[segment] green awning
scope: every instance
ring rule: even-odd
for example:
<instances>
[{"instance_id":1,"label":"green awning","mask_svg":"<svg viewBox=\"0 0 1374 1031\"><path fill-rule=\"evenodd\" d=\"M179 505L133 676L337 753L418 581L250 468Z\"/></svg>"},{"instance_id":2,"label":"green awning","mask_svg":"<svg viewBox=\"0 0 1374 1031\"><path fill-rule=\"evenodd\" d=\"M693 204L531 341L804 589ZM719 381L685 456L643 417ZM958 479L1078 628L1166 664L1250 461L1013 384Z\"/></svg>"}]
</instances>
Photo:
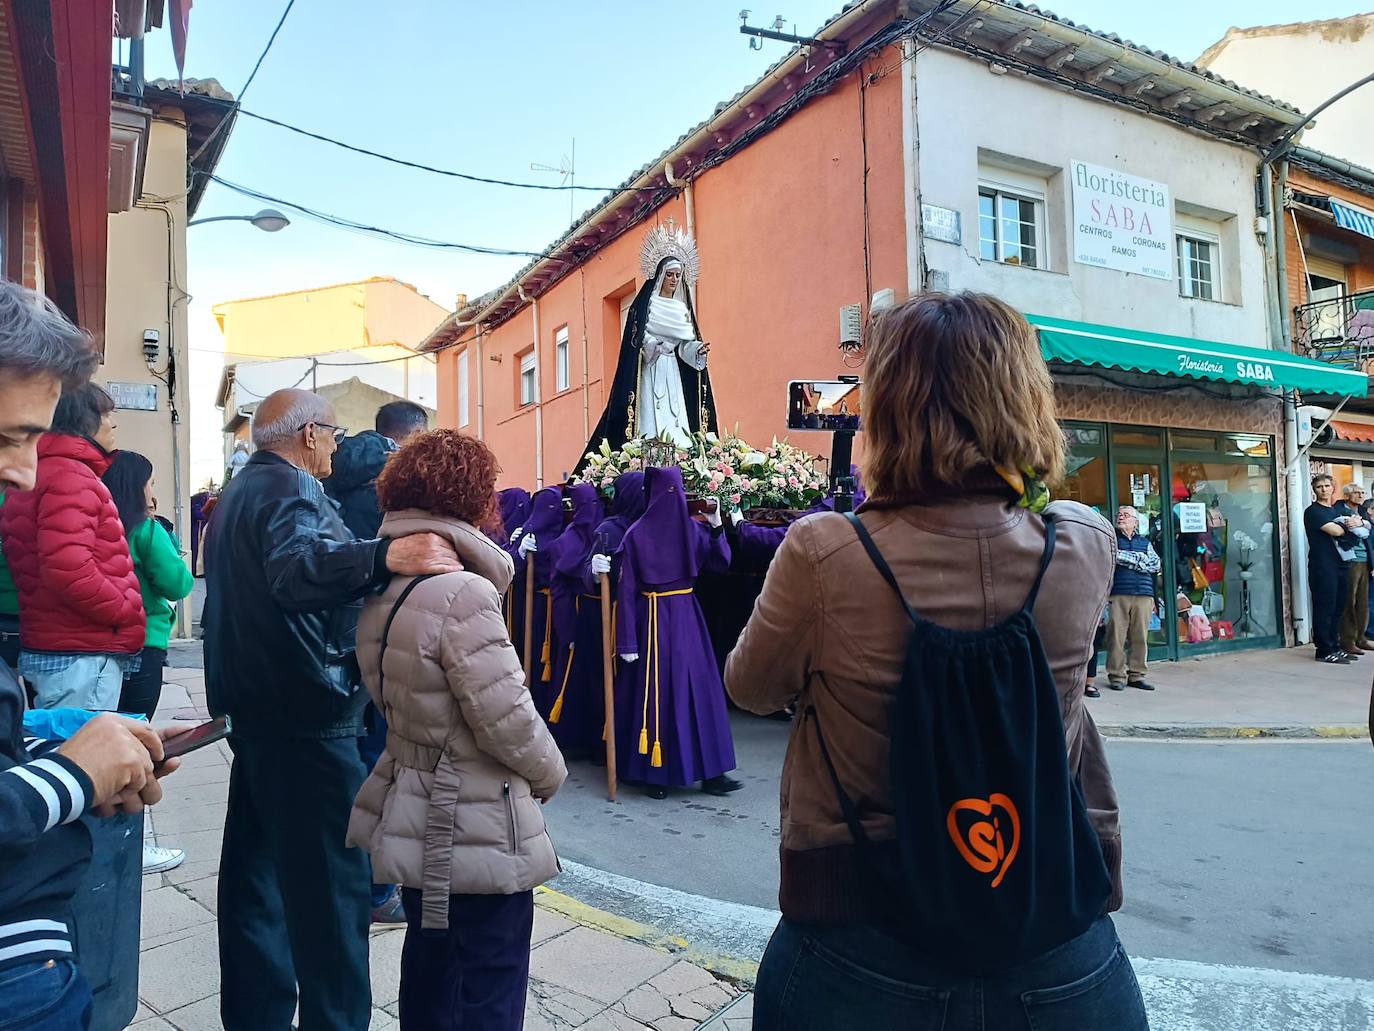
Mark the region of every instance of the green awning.
<instances>
[{"instance_id":1,"label":"green awning","mask_svg":"<svg viewBox=\"0 0 1374 1031\"><path fill-rule=\"evenodd\" d=\"M1031 314L1025 317L1038 329L1043 356L1049 360L1189 378L1249 384L1281 389L1297 389L1317 394L1363 397L1368 393L1368 378L1363 372L1335 366L1284 352L1099 325Z\"/></svg>"}]
</instances>

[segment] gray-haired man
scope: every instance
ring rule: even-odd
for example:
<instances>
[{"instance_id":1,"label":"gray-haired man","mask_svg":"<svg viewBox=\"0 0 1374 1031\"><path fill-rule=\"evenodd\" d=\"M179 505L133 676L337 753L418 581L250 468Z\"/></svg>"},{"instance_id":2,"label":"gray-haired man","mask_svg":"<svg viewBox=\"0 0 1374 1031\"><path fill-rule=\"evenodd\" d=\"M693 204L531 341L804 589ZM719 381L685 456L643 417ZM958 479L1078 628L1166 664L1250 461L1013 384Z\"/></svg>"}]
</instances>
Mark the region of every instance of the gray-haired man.
<instances>
[{"instance_id":1,"label":"gray-haired man","mask_svg":"<svg viewBox=\"0 0 1374 1031\"><path fill-rule=\"evenodd\" d=\"M208 527L205 656L209 706L233 719L231 772L218 894L222 1021L227 1030L290 1027L299 1001L299 1026L322 1029L365 1029L371 1015L368 971L369 873L366 855L343 845L353 799L365 775L357 743L365 697L353 658L355 624L362 597L384 588L391 576L449 572L461 568L449 543L430 533L388 541L355 541L321 486L343 432L329 403L308 391L285 389L262 401L253 418L254 455L225 488Z\"/></svg>"},{"instance_id":2,"label":"gray-haired man","mask_svg":"<svg viewBox=\"0 0 1374 1031\"><path fill-rule=\"evenodd\" d=\"M1127 685L1148 691L1155 689L1146 681L1149 622L1154 610L1155 578L1161 567L1160 559L1146 536L1140 532L1140 516L1137 510L1124 505L1117 512L1117 558L1109 601L1109 615L1107 628L1109 688L1122 691Z\"/></svg>"}]
</instances>

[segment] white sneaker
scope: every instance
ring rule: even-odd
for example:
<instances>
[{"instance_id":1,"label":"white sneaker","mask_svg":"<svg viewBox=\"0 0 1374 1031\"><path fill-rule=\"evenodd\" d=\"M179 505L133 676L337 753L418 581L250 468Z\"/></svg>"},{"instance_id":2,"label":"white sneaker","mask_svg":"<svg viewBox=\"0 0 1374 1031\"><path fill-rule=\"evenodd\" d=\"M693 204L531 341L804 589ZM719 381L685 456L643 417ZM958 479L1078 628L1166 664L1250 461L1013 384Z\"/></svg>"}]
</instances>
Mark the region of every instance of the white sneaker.
<instances>
[{"instance_id":1,"label":"white sneaker","mask_svg":"<svg viewBox=\"0 0 1374 1031\"><path fill-rule=\"evenodd\" d=\"M145 842L143 849L142 873L146 875L170 871L180 866L185 861L185 852L180 849L172 849L159 847Z\"/></svg>"}]
</instances>

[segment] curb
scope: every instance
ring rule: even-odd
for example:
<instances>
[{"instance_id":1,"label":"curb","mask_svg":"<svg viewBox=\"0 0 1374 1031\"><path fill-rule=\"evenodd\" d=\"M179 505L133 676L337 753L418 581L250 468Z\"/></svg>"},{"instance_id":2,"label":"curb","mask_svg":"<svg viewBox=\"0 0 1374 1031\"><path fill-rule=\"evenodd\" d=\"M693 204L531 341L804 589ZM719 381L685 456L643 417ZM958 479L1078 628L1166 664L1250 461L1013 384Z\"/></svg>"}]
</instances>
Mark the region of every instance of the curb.
<instances>
[{"instance_id":1,"label":"curb","mask_svg":"<svg viewBox=\"0 0 1374 1031\"><path fill-rule=\"evenodd\" d=\"M1362 739L1370 737L1370 728L1364 724L1243 726L1237 725L1157 724L1131 724L1109 725L1102 724L1097 727L1102 736L1112 738L1205 739L1219 740L1234 739Z\"/></svg>"},{"instance_id":2,"label":"curb","mask_svg":"<svg viewBox=\"0 0 1374 1031\"><path fill-rule=\"evenodd\" d=\"M742 988L751 988L757 976L758 963L693 945L684 938L669 934L659 929L589 905L546 886L535 889L535 905L582 925L609 935L638 943L685 960Z\"/></svg>"}]
</instances>

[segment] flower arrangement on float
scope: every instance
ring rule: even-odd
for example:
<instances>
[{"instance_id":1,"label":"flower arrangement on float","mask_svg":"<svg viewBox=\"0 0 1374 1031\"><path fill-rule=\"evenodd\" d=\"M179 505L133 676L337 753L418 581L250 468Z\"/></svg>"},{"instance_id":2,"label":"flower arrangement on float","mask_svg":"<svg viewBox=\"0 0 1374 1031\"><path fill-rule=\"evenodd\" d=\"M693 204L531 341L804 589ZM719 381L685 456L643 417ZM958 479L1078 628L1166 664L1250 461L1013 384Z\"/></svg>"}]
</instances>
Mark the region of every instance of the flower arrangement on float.
<instances>
[{"instance_id":1,"label":"flower arrangement on float","mask_svg":"<svg viewBox=\"0 0 1374 1031\"><path fill-rule=\"evenodd\" d=\"M717 501L723 510L805 509L827 494L828 478L820 469L818 458L785 441L774 439L767 448L756 448L736 434L697 433L691 436L688 447L668 437L633 439L616 451L604 440L599 449L588 453L578 480L608 491L618 475L651 467L678 466L683 472L684 485L690 497Z\"/></svg>"}]
</instances>

